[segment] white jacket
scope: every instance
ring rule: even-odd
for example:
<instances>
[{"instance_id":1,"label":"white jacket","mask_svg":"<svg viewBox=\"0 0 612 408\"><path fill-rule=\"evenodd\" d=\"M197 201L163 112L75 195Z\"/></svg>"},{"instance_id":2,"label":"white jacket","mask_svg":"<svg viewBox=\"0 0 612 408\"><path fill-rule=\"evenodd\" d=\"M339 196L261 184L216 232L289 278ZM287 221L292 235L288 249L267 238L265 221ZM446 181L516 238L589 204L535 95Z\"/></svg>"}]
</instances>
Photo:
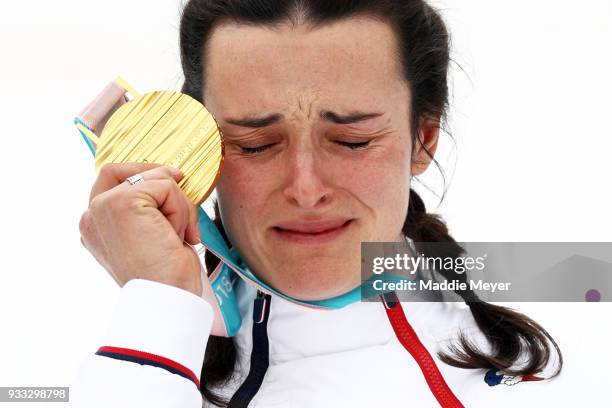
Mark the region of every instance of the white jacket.
<instances>
[{"instance_id":1,"label":"white jacket","mask_svg":"<svg viewBox=\"0 0 612 408\"><path fill-rule=\"evenodd\" d=\"M395 335L382 303L355 303L338 310L314 310L272 297L267 326L269 349L269 368L249 407L440 407L427 381L428 377ZM107 338L100 345L107 346L105 355L92 354L83 361L71 390L71 407L95 407L200 408L204 402L197 387L213 316L211 306L204 300L184 290L147 280L137 279L128 282L122 289ZM604 370L610 370L611 360L594 361L582 358L590 351L595 354L601 350L563 350L566 364L561 374L552 380L531 381L484 370L455 368L440 361L435 354L462 330L479 344L485 344L466 305L450 302L414 302L401 305L409 323L437 366L446 384L465 407L546 407L612 406L612 399L607 388L612 385ZM254 289L240 281L237 290L244 322L235 340L237 348L237 365L232 380L218 391L229 398L244 380L249 370L252 341Z\"/></svg>"}]
</instances>

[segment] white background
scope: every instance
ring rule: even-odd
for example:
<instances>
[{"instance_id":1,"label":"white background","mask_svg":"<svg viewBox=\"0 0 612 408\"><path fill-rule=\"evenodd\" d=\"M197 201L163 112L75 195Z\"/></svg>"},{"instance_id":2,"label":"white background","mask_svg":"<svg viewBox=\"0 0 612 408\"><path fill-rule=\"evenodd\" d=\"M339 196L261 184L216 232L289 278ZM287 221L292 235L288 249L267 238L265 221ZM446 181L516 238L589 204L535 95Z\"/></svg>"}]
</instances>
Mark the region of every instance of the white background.
<instances>
[{"instance_id":1,"label":"white background","mask_svg":"<svg viewBox=\"0 0 612 408\"><path fill-rule=\"evenodd\" d=\"M91 155L72 123L73 118L114 76L121 75L141 91L181 88L181 74L178 47L179 0L133 1L57 1L0 2L0 36L2 57L0 81L0 146L2 183L0 245L0 386L68 386L82 358L100 347L99 339L106 329L118 291L115 283L79 243L78 222L95 176ZM443 215L457 241L612 241L612 197L610 190L612 136L609 125L612 89L612 3L606 0L564 1L438 1L453 35L453 57L465 70L454 69L450 124L456 144L445 133L438 154L449 179L449 191L440 207L437 198L421 187L429 210ZM609 348L611 307L605 304L518 304L514 305L536 319L557 336L562 348L588 343ZM422 181L439 194L443 190L439 173L433 166ZM566 355L566 369L571 369L571 355Z\"/></svg>"}]
</instances>

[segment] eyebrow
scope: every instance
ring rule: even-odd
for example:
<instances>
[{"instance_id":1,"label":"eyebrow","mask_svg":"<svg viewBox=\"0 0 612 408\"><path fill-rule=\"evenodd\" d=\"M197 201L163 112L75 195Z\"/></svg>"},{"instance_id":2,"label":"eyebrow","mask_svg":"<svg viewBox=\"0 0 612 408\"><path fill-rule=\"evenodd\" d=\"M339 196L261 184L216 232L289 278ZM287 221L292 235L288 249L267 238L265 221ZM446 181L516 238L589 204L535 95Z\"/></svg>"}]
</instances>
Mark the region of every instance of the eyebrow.
<instances>
[{"instance_id":1,"label":"eyebrow","mask_svg":"<svg viewBox=\"0 0 612 408\"><path fill-rule=\"evenodd\" d=\"M361 112L357 111L344 115L331 111L326 110L320 112L320 116L323 120L337 124L353 124L382 116L384 114L377 112ZM226 122L237 126L251 128L262 128L279 122L284 119L284 115L277 113L261 117L229 118L225 120Z\"/></svg>"},{"instance_id":2,"label":"eyebrow","mask_svg":"<svg viewBox=\"0 0 612 408\"><path fill-rule=\"evenodd\" d=\"M346 115L342 115L331 111L323 111L320 113L320 117L325 120L337 124L352 124L365 121L371 119L379 117L383 115L382 113L374 112L370 113L360 112L353 112Z\"/></svg>"},{"instance_id":3,"label":"eyebrow","mask_svg":"<svg viewBox=\"0 0 612 408\"><path fill-rule=\"evenodd\" d=\"M252 128L259 128L268 126L276 123L280 121L284 118L283 115L277 113L262 117L249 117L241 118L237 119L231 118L226 119L226 122L238 126Z\"/></svg>"}]
</instances>

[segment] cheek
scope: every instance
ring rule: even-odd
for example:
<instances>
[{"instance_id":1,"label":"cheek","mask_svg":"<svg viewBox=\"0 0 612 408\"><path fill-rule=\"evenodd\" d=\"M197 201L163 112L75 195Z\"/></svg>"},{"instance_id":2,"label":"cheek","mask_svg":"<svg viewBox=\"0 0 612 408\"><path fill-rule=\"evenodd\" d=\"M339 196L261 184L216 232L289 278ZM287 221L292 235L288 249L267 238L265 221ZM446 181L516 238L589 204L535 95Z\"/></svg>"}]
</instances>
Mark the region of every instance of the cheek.
<instances>
[{"instance_id":1,"label":"cheek","mask_svg":"<svg viewBox=\"0 0 612 408\"><path fill-rule=\"evenodd\" d=\"M228 233L232 236L237 237L244 233L248 228L248 221L258 219L261 214L261 210L265 208L266 186L271 181L265 175L254 170L253 166L248 167L247 161L235 160L226 160L217 186L217 190L219 206L223 221Z\"/></svg>"},{"instance_id":2,"label":"cheek","mask_svg":"<svg viewBox=\"0 0 612 408\"><path fill-rule=\"evenodd\" d=\"M394 150L388 150L365 161L356 163L343 173L344 185L348 187L350 192L365 210L365 216L362 220L364 229L364 240L391 242L397 240L400 235L408 209L410 181L410 153Z\"/></svg>"},{"instance_id":3,"label":"cheek","mask_svg":"<svg viewBox=\"0 0 612 408\"><path fill-rule=\"evenodd\" d=\"M335 182L337 186L346 188L361 201L375 212L387 211L391 208L401 209L408 204L403 203L408 200L410 181L410 154L408 150L386 149L382 148L357 160L353 159L350 163L337 163L335 172L336 178Z\"/></svg>"}]
</instances>

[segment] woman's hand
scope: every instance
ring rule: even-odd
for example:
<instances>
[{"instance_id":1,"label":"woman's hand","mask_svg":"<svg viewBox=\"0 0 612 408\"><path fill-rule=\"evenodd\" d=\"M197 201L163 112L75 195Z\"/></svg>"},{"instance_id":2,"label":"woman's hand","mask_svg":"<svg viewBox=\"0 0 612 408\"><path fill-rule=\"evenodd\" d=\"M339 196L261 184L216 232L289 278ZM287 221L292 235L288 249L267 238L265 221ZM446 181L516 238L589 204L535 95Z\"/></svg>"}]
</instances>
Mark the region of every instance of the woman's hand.
<instances>
[{"instance_id":1,"label":"woman's hand","mask_svg":"<svg viewBox=\"0 0 612 408\"><path fill-rule=\"evenodd\" d=\"M199 296L203 293L200 272L200 261L194 250L184 243L196 244L200 242L197 220L197 208L178 187L177 183L183 176L177 169L156 164L130 163L106 164L101 170L90 194L89 208L82 215L79 226L83 244L112 276L120 286L135 278L141 278L171 285L187 290ZM145 181L132 185L124 181L127 177L141 173Z\"/></svg>"}]
</instances>

